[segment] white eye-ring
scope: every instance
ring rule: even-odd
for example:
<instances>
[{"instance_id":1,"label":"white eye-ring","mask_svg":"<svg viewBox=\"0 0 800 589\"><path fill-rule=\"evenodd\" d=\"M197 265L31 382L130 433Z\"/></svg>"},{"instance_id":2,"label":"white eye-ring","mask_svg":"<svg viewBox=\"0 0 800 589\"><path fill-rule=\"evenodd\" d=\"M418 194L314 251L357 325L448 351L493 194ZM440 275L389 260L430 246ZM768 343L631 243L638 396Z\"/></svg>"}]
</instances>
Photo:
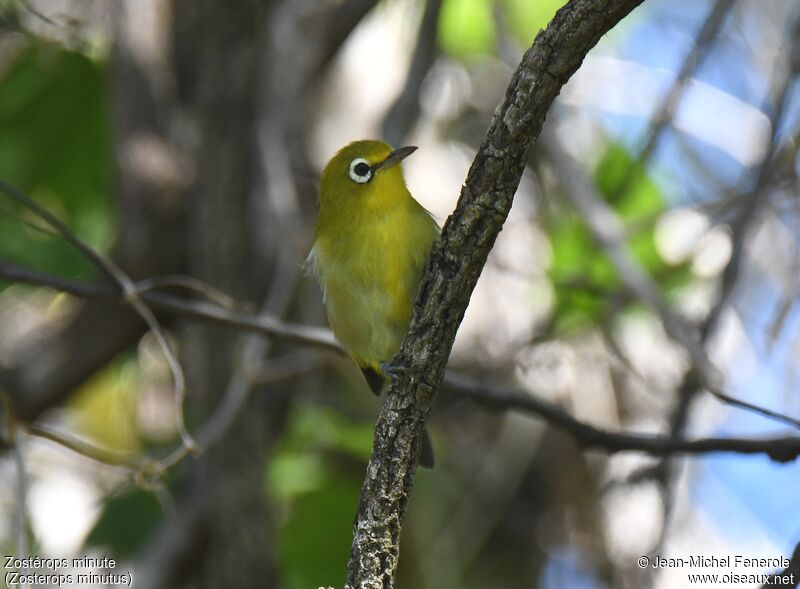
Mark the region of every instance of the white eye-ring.
<instances>
[{"instance_id":1,"label":"white eye-ring","mask_svg":"<svg viewBox=\"0 0 800 589\"><path fill-rule=\"evenodd\" d=\"M372 178L372 170L368 161L362 158L355 158L350 164L349 171L349 175L352 180L357 183L366 183Z\"/></svg>"}]
</instances>

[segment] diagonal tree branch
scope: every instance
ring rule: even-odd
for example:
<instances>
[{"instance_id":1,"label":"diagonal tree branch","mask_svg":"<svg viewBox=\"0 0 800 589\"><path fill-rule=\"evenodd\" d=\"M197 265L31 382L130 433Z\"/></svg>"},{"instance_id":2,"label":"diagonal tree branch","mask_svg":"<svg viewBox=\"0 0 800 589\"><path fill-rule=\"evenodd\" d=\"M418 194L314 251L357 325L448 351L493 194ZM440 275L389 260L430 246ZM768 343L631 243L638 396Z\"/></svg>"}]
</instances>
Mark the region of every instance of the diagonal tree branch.
<instances>
[{"instance_id":1,"label":"diagonal tree branch","mask_svg":"<svg viewBox=\"0 0 800 589\"><path fill-rule=\"evenodd\" d=\"M508 214L532 143L540 132L546 114L566 80L577 70L591 47L643 0L571 0L557 13L545 31L540 32L513 75L503 103L495 113L483 143L471 167L456 210L447 221L439 241L434 245L416 300L415 309L408 334L394 364L398 376L390 385L377 422L373 452L362 489L347 574L347 587L371 589L393 588L399 553L399 537L410 495L425 421L444 374L445 366L459 325L486 258Z\"/></svg>"}]
</instances>

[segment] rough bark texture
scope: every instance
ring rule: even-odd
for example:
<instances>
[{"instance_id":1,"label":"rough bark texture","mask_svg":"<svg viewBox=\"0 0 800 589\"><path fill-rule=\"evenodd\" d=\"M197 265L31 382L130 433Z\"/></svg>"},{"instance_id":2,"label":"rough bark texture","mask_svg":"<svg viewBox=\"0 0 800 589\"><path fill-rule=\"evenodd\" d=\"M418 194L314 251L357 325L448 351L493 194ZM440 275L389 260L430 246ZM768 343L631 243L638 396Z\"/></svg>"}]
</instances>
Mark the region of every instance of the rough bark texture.
<instances>
[{"instance_id":1,"label":"rough bark texture","mask_svg":"<svg viewBox=\"0 0 800 589\"><path fill-rule=\"evenodd\" d=\"M470 297L489 252L509 212L526 161L528 150L540 131L546 114L563 85L581 64L587 53L603 35L644 0L572 0L557 13L546 30L540 32L513 75L502 106L496 111L485 138L469 172L456 209L445 224L440 240L435 244L417 296L414 313L406 340L394 362L398 376L391 384L376 425L373 451L362 490L347 575L347 588L384 589L393 587L398 560L400 533L412 486L423 428L437 390L442 381L447 359Z\"/></svg>"}]
</instances>

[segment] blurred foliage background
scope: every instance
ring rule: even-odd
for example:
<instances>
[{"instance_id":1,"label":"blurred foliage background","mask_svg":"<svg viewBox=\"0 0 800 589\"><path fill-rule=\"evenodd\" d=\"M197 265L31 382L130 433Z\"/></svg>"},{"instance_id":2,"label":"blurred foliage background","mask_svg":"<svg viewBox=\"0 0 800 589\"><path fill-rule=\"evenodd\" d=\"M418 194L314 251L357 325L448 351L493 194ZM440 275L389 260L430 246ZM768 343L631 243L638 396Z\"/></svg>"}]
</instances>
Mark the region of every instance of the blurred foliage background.
<instances>
[{"instance_id":1,"label":"blurred foliage background","mask_svg":"<svg viewBox=\"0 0 800 589\"><path fill-rule=\"evenodd\" d=\"M239 4L182 0L2 0L0 4L0 177L48 207L97 250L111 257L135 279L177 274L195 277L235 298L240 310L265 313L294 323L324 325L319 291L299 270L312 238L318 171L341 144L369 136L421 147L405 166L410 191L441 220L452 210L472 158L519 57L562 4L561 0L262 0ZM631 292L573 197L577 190L608 208L622 229L630 256L678 315L696 327L730 394L788 415L800 416L798 389L800 268L797 140L800 13L794 2L648 0L593 50L556 103L532 155L511 214L475 292L451 357L451 368L493 386L509 386L556 403L594 427L688 437L790 433L790 428L712 399L693 378L687 353L665 334L658 313ZM192 432L218 428L207 450L152 478L93 460L42 437L41 430L87 442L129 459L166 456L178 442L169 370L153 335L131 310L107 300L89 300L3 278L0 271L0 385L8 414L34 427L19 436L28 476L26 528L33 555L113 555L143 588L341 586L377 404L350 362L334 354L173 313L159 316L178 352L188 380L187 421ZM685 587L685 569L640 570L635 561L641 554L789 556L800 539L797 466L739 454L660 459L643 454L583 452L568 434L519 411L492 411L446 388L438 402L431 429L439 460L435 470L419 472L401 549L400 588ZM11 264L86 283L103 282L90 263L29 213L0 197L0 270ZM13 555L20 545L14 460L4 449L0 466L0 548ZM218 426L229 399L236 399L230 421Z\"/></svg>"}]
</instances>

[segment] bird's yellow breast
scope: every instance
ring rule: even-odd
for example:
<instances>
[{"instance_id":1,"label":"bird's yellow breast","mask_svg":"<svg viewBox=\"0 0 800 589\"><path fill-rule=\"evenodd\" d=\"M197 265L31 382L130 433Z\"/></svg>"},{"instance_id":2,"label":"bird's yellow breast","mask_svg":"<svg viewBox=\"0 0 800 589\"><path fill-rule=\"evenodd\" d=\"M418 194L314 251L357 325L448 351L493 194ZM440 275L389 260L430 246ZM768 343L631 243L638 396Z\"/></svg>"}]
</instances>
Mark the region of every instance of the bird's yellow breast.
<instances>
[{"instance_id":1,"label":"bird's yellow breast","mask_svg":"<svg viewBox=\"0 0 800 589\"><path fill-rule=\"evenodd\" d=\"M394 190L394 194L364 194L359 207L344 213L320 217L324 222L318 229L312 255L324 294L325 306L331 326L337 338L360 366L378 370L381 363L389 360L398 350L408 327L414 299L429 250L438 233L436 223L407 191L401 177L399 187L376 183L371 191Z\"/></svg>"}]
</instances>

